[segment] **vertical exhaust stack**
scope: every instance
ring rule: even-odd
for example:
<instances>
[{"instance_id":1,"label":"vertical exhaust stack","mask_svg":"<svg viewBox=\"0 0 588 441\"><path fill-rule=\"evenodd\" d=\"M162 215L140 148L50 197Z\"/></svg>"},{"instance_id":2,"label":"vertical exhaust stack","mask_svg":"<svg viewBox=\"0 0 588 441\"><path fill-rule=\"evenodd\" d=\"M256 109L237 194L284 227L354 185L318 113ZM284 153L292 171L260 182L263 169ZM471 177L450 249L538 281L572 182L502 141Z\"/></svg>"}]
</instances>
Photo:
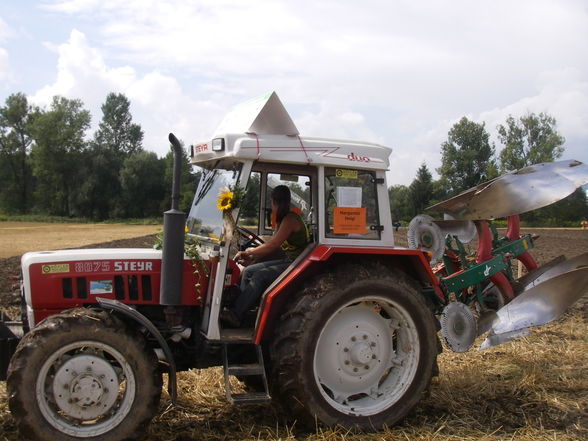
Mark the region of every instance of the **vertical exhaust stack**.
<instances>
[{"instance_id":1,"label":"vertical exhaust stack","mask_svg":"<svg viewBox=\"0 0 588 441\"><path fill-rule=\"evenodd\" d=\"M169 133L169 140L173 148L173 170L171 204L171 209L164 213L163 236L163 246L160 287L160 304L165 305L181 305L182 276L182 271L184 252L184 231L186 219L185 213L179 210L180 185L181 173L182 148L180 143L173 133Z\"/></svg>"}]
</instances>

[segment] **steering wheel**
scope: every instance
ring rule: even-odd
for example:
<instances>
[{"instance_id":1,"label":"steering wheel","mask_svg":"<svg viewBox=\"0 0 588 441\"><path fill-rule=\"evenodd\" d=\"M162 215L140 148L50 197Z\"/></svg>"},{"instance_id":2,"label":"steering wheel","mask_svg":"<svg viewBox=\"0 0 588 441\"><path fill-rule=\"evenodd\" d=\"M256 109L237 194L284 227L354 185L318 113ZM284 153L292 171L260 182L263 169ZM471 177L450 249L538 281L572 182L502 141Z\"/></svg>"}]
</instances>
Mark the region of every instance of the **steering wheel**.
<instances>
[{"instance_id":1,"label":"steering wheel","mask_svg":"<svg viewBox=\"0 0 588 441\"><path fill-rule=\"evenodd\" d=\"M250 247L255 247L259 246L264 243L264 240L256 234L249 230L241 226L237 226L236 229L240 237L238 243L238 247L239 251L243 251Z\"/></svg>"}]
</instances>

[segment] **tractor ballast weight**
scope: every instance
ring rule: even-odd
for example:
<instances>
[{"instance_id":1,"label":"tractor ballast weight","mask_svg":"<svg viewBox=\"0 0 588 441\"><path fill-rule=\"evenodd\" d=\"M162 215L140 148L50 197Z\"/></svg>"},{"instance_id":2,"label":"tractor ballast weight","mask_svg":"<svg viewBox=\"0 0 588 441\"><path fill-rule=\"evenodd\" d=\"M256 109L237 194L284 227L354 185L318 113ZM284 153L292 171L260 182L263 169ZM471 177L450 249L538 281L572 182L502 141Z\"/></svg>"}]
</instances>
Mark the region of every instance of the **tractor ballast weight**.
<instances>
[{"instance_id":1,"label":"tractor ballast weight","mask_svg":"<svg viewBox=\"0 0 588 441\"><path fill-rule=\"evenodd\" d=\"M21 258L23 322L0 321L0 341L8 366L9 407L21 432L40 441L96 439L115 441L139 438L158 409L163 372L169 374L168 388L173 403L177 395L176 371L223 365L228 399L233 404L258 404L287 397L283 403L297 421L372 430L396 423L411 411L425 392L437 368L438 328L451 350L467 352L477 335L488 334L484 347L508 341L560 315L588 287L588 254L536 268L530 252L534 245L533 236L520 236L517 207L532 209L554 202L588 181L586 166L576 161L533 166L486 183L432 208L449 215L443 222L423 215L410 224L409 242L413 248L395 247L386 177L391 149L377 144L343 140L302 137L275 92L234 107L209 141L190 146L190 161L200 168L200 179L189 214L179 212L181 144L170 134L174 157L171 209L164 214L163 252L153 249L65 250L27 253ZM243 268L232 259L236 250L259 245L273 230L269 193L279 184L290 187L294 207L308 224L312 240L299 257L265 290L258 305L247 313L240 328L229 328L219 319L222 308L231 302ZM488 219L508 215L508 232L501 238ZM250 387L248 393L234 393L229 378L235 375ZM548 175L558 190L528 192ZM230 199L230 210L220 211L219 193L230 198L245 191L243 200ZM198 258L193 260L184 254L185 238L198 245ZM511 264L517 258L530 273L517 280ZM463 244L478 235L478 247L474 256L467 253ZM485 208L494 199L491 212Z\"/></svg>"}]
</instances>

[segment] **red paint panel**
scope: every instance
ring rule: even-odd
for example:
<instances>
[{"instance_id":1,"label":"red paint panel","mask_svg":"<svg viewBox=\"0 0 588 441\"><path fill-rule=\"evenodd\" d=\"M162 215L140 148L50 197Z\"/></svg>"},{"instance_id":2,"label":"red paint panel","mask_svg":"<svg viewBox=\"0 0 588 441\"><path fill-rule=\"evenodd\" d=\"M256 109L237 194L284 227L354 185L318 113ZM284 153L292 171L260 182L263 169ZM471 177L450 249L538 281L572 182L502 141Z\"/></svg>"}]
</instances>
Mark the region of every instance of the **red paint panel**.
<instances>
[{"instance_id":1,"label":"red paint panel","mask_svg":"<svg viewBox=\"0 0 588 441\"><path fill-rule=\"evenodd\" d=\"M91 260L60 262L49 262L32 264L29 268L31 305L33 309L62 310L86 304L96 303L95 297L115 298L116 277L121 277L124 290L124 298L118 299L129 304L159 304L161 261L157 259L135 259L131 260L119 259L117 260ZM196 272L190 260L184 260L181 302L185 305L200 305L202 293L206 292L208 278L201 270ZM112 292L90 293L90 284L92 282L112 282ZM133 275L138 285L138 300L129 300L129 278ZM151 300L145 300L141 297L144 292L143 276L150 276L150 286ZM77 288L83 286L83 281L77 281L83 277L86 281L86 298L81 298ZM71 298L64 298L64 283L71 286ZM70 282L63 282L64 279L70 279Z\"/></svg>"},{"instance_id":2,"label":"red paint panel","mask_svg":"<svg viewBox=\"0 0 588 441\"><path fill-rule=\"evenodd\" d=\"M290 273L265 297L265 301L262 306L260 319L255 333L254 344L260 344L264 330L267 324L269 313L272 308L272 304L279 295L282 290L296 279L314 262L327 261L333 254L355 254L368 255L399 256L416 257L419 261L426 273L435 291L440 298L445 298L439 286L439 282L431 270L429 263L422 251L418 250L403 248L379 248L357 247L346 247L319 245Z\"/></svg>"}]
</instances>

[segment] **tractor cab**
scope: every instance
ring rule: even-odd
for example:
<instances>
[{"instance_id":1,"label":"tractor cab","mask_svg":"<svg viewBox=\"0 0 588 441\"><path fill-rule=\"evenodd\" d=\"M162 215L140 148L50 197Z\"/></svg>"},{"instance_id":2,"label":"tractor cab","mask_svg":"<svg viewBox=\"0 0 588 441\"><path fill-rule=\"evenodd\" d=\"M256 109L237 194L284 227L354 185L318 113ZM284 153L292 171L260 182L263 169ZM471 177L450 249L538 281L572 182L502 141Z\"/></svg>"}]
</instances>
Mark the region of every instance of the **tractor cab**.
<instances>
[{"instance_id":1,"label":"tractor cab","mask_svg":"<svg viewBox=\"0 0 588 441\"><path fill-rule=\"evenodd\" d=\"M391 223L385 179L390 149L379 145L351 141L301 137L275 93L271 93L239 107L228 115L212 140L190 147L191 163L201 168L201 177L187 220L188 233L198 239L203 258L210 259L211 267L205 301L201 331L211 340L221 340L221 327L218 322L219 312L227 299L230 286L237 282L242 269L233 259L236 252L262 243L273 234L276 224L270 198L272 190L279 185L288 186L291 194L291 210L300 215L309 230L310 242L306 248L266 291L262 304L268 300L268 294L303 262L318 245L353 247L393 247L392 229L382 227ZM249 328L261 319L260 315L250 317ZM263 260L269 260L278 256L270 256Z\"/></svg>"}]
</instances>

